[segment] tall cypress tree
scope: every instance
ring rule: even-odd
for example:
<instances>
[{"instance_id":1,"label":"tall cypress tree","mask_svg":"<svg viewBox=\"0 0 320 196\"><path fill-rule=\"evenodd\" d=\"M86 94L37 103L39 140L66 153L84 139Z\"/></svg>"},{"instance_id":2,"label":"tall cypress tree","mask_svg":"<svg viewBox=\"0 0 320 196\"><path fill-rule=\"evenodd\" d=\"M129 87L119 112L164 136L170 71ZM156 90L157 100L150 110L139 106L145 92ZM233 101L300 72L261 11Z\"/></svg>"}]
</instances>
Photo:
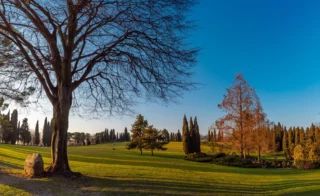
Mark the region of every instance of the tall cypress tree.
<instances>
[{"instance_id":1,"label":"tall cypress tree","mask_svg":"<svg viewBox=\"0 0 320 196\"><path fill-rule=\"evenodd\" d=\"M18 139L18 134L19 136L18 129L18 111L16 109L12 112L11 117L11 124L12 128L11 139L11 144L16 144L16 142Z\"/></svg>"},{"instance_id":2,"label":"tall cypress tree","mask_svg":"<svg viewBox=\"0 0 320 196\"><path fill-rule=\"evenodd\" d=\"M295 146L299 144L300 143L299 140L299 128L297 127L296 129L294 126L295 140Z\"/></svg>"},{"instance_id":3,"label":"tall cypress tree","mask_svg":"<svg viewBox=\"0 0 320 196\"><path fill-rule=\"evenodd\" d=\"M48 141L47 140L48 136L47 121L47 116L44 121L43 130L43 136L42 134L43 144L44 146L48 146Z\"/></svg>"},{"instance_id":4,"label":"tall cypress tree","mask_svg":"<svg viewBox=\"0 0 320 196\"><path fill-rule=\"evenodd\" d=\"M34 141L35 145L37 145L38 146L40 142L39 126L39 121L37 121L35 129L35 143Z\"/></svg>"},{"instance_id":5,"label":"tall cypress tree","mask_svg":"<svg viewBox=\"0 0 320 196\"><path fill-rule=\"evenodd\" d=\"M288 141L287 132L285 129L283 132L283 136L282 147L283 151L286 151L288 148Z\"/></svg>"},{"instance_id":6,"label":"tall cypress tree","mask_svg":"<svg viewBox=\"0 0 320 196\"><path fill-rule=\"evenodd\" d=\"M304 129L302 126L300 129L300 143L303 144L305 143L305 134Z\"/></svg>"},{"instance_id":7,"label":"tall cypress tree","mask_svg":"<svg viewBox=\"0 0 320 196\"><path fill-rule=\"evenodd\" d=\"M196 135L195 140L195 146L194 150L196 153L200 153L201 151L200 144L201 146L200 138L199 125L198 127L197 117L195 117L194 121L194 125L195 137Z\"/></svg>"},{"instance_id":8,"label":"tall cypress tree","mask_svg":"<svg viewBox=\"0 0 320 196\"><path fill-rule=\"evenodd\" d=\"M186 154L190 153L189 148L190 150L189 144L190 146L190 135L188 126L188 122L185 114L183 120L182 133L182 137L183 147L185 154Z\"/></svg>"},{"instance_id":9,"label":"tall cypress tree","mask_svg":"<svg viewBox=\"0 0 320 196\"><path fill-rule=\"evenodd\" d=\"M212 137L210 133L211 133L209 128L208 133L208 134L207 138L208 136L207 141L210 142L211 142L211 138L212 140L211 136Z\"/></svg>"},{"instance_id":10,"label":"tall cypress tree","mask_svg":"<svg viewBox=\"0 0 320 196\"><path fill-rule=\"evenodd\" d=\"M315 132L316 128L314 124L312 123L310 127L310 136L313 142L314 140L315 142Z\"/></svg>"},{"instance_id":11,"label":"tall cypress tree","mask_svg":"<svg viewBox=\"0 0 320 196\"><path fill-rule=\"evenodd\" d=\"M125 141L129 141L128 134L127 126L126 128L125 126L124 133L124 139Z\"/></svg>"},{"instance_id":12,"label":"tall cypress tree","mask_svg":"<svg viewBox=\"0 0 320 196\"><path fill-rule=\"evenodd\" d=\"M181 142L182 141L182 137L179 129L178 128L177 138L177 142Z\"/></svg>"},{"instance_id":13,"label":"tall cypress tree","mask_svg":"<svg viewBox=\"0 0 320 196\"><path fill-rule=\"evenodd\" d=\"M190 140L189 151L190 153L194 153L195 152L196 144L196 135L194 126L193 122L192 117L190 117L189 126L190 136Z\"/></svg>"}]
</instances>

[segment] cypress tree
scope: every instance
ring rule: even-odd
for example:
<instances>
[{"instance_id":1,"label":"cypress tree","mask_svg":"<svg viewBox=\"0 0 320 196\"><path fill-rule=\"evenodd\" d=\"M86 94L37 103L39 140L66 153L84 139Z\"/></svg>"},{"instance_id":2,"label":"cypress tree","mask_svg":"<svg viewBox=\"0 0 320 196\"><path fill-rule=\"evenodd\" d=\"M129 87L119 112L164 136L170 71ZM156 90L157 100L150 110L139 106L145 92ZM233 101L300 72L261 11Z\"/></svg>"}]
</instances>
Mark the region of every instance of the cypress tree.
<instances>
[{"instance_id":1,"label":"cypress tree","mask_svg":"<svg viewBox=\"0 0 320 196\"><path fill-rule=\"evenodd\" d=\"M217 141L216 130L217 129L214 129L213 134L213 142L216 142Z\"/></svg>"},{"instance_id":2,"label":"cypress tree","mask_svg":"<svg viewBox=\"0 0 320 196\"><path fill-rule=\"evenodd\" d=\"M47 140L48 136L47 121L47 116L44 121L43 129L43 133L42 137L43 141L43 145L46 146L48 145L48 141Z\"/></svg>"},{"instance_id":3,"label":"cypress tree","mask_svg":"<svg viewBox=\"0 0 320 196\"><path fill-rule=\"evenodd\" d=\"M311 141L315 141L315 134L316 128L314 124L312 123L310 127L310 136L311 134L310 138L313 140Z\"/></svg>"},{"instance_id":4,"label":"cypress tree","mask_svg":"<svg viewBox=\"0 0 320 196\"><path fill-rule=\"evenodd\" d=\"M128 134L127 127L125 127L124 132L124 139L125 141L129 141Z\"/></svg>"},{"instance_id":5,"label":"cypress tree","mask_svg":"<svg viewBox=\"0 0 320 196\"><path fill-rule=\"evenodd\" d=\"M189 126L190 136L190 140L189 151L190 153L194 153L195 152L196 144L196 135L194 126L193 122L192 117L190 117Z\"/></svg>"},{"instance_id":6,"label":"cypress tree","mask_svg":"<svg viewBox=\"0 0 320 196\"><path fill-rule=\"evenodd\" d=\"M18 130L18 126L17 128L18 122L18 112L16 109L12 112L11 117L11 124L12 128L11 139L11 144L16 144L16 142L18 139L18 134L19 136Z\"/></svg>"},{"instance_id":7,"label":"cypress tree","mask_svg":"<svg viewBox=\"0 0 320 196\"><path fill-rule=\"evenodd\" d=\"M182 137L183 147L185 154L191 153L189 152L190 146L189 148L190 140L190 135L188 126L188 122L186 117L184 114L183 122L182 133Z\"/></svg>"},{"instance_id":8,"label":"cypress tree","mask_svg":"<svg viewBox=\"0 0 320 196\"><path fill-rule=\"evenodd\" d=\"M207 141L210 142L211 142L211 136L210 132L211 133L209 128L208 133L208 134L207 138L208 136Z\"/></svg>"},{"instance_id":9,"label":"cypress tree","mask_svg":"<svg viewBox=\"0 0 320 196\"><path fill-rule=\"evenodd\" d=\"M290 127L287 133L288 139L287 138L288 142L288 148L290 148L292 144L292 128Z\"/></svg>"},{"instance_id":10,"label":"cypress tree","mask_svg":"<svg viewBox=\"0 0 320 196\"><path fill-rule=\"evenodd\" d=\"M181 142L182 141L182 137L179 129L178 128L177 138L177 142Z\"/></svg>"},{"instance_id":11,"label":"cypress tree","mask_svg":"<svg viewBox=\"0 0 320 196\"><path fill-rule=\"evenodd\" d=\"M305 143L305 134L303 126L301 129L300 127L300 143L303 144Z\"/></svg>"},{"instance_id":12,"label":"cypress tree","mask_svg":"<svg viewBox=\"0 0 320 196\"><path fill-rule=\"evenodd\" d=\"M295 146L299 144L300 143L299 140L299 128L297 127L296 129L294 126L295 140Z\"/></svg>"},{"instance_id":13,"label":"cypress tree","mask_svg":"<svg viewBox=\"0 0 320 196\"><path fill-rule=\"evenodd\" d=\"M196 144L194 149L196 153L200 153L201 151L200 144L201 146L200 137L199 127L198 125L197 118L196 116L194 120L194 123L195 137L196 135L195 140L196 141L195 144Z\"/></svg>"},{"instance_id":14,"label":"cypress tree","mask_svg":"<svg viewBox=\"0 0 320 196\"><path fill-rule=\"evenodd\" d=\"M287 132L288 131L284 130L283 135L282 147L283 151L286 151L288 148L288 141Z\"/></svg>"},{"instance_id":15,"label":"cypress tree","mask_svg":"<svg viewBox=\"0 0 320 196\"><path fill-rule=\"evenodd\" d=\"M35 143L34 141L35 145L37 145L38 146L40 142L39 126L39 121L37 121L35 129Z\"/></svg>"}]
</instances>

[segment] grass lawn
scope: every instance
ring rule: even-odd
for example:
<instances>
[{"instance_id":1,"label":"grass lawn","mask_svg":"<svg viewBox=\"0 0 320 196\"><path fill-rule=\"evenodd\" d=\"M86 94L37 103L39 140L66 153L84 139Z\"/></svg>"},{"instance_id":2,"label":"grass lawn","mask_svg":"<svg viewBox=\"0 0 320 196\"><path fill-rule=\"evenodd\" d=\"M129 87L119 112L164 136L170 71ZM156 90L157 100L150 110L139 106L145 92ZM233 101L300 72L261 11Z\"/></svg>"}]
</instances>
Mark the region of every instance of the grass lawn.
<instances>
[{"instance_id":1,"label":"grass lawn","mask_svg":"<svg viewBox=\"0 0 320 196\"><path fill-rule=\"evenodd\" d=\"M212 164L191 162L183 160L182 143L173 142L167 145L168 151L159 152L157 150L152 158L150 151L144 151L142 156L135 150L126 151L124 143L109 144L75 147L68 147L70 165L73 171L81 172L86 177L72 181L60 177L36 179L26 179L22 177L24 161L28 154L35 152L41 153L47 165L50 159L50 149L45 147L17 146L0 144L0 195L112 195L234 195L320 195L320 170L315 170L310 172L292 169L250 169L220 166ZM202 147L202 152L208 152L210 147ZM116 151L111 149L116 147Z\"/></svg>"}]
</instances>

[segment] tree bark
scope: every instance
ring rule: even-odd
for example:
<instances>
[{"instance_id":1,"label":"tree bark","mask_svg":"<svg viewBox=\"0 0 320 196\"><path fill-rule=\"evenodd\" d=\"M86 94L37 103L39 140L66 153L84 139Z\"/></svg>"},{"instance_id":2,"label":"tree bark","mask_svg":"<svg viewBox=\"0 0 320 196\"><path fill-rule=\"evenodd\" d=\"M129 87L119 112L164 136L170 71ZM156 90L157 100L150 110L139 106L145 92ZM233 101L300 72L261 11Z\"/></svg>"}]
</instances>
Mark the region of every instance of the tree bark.
<instances>
[{"instance_id":1,"label":"tree bark","mask_svg":"<svg viewBox=\"0 0 320 196\"><path fill-rule=\"evenodd\" d=\"M58 94L59 99L53 104L53 125L51 125L52 129L51 142L51 161L50 165L46 170L46 172L53 173L57 173L61 174L72 173L68 162L67 149L67 134L69 122L69 112L71 107L72 101L72 90L68 87L63 85L59 85L59 92L58 90L59 96Z\"/></svg>"}]
</instances>

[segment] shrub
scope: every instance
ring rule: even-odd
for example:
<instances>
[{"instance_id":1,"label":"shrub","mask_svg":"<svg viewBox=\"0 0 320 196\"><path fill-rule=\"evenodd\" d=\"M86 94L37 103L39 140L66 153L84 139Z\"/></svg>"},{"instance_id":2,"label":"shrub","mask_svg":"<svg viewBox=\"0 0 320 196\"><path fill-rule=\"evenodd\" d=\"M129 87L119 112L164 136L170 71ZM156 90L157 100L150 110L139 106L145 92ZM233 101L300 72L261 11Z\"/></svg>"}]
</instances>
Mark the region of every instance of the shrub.
<instances>
[{"instance_id":1,"label":"shrub","mask_svg":"<svg viewBox=\"0 0 320 196\"><path fill-rule=\"evenodd\" d=\"M215 153L217 154L212 155L212 158L216 159L217 158L225 157L227 155L225 153L221 152L219 153Z\"/></svg>"},{"instance_id":2,"label":"shrub","mask_svg":"<svg viewBox=\"0 0 320 196\"><path fill-rule=\"evenodd\" d=\"M212 158L214 159L210 162L212 163L220 165L231 166L237 167L252 168L257 168L261 167L261 164L253 163L248 159L244 159L238 156L226 155L223 156L218 158Z\"/></svg>"},{"instance_id":3,"label":"shrub","mask_svg":"<svg viewBox=\"0 0 320 196\"><path fill-rule=\"evenodd\" d=\"M208 162L212 160L212 157L207 155L206 153L197 153L191 154L192 153L188 154L183 158L186 160L198 162Z\"/></svg>"}]
</instances>

